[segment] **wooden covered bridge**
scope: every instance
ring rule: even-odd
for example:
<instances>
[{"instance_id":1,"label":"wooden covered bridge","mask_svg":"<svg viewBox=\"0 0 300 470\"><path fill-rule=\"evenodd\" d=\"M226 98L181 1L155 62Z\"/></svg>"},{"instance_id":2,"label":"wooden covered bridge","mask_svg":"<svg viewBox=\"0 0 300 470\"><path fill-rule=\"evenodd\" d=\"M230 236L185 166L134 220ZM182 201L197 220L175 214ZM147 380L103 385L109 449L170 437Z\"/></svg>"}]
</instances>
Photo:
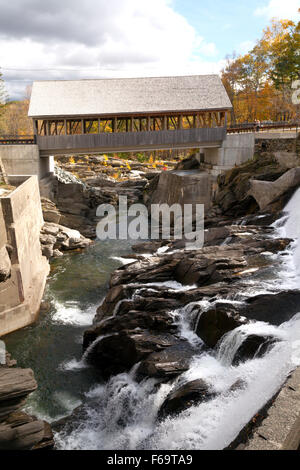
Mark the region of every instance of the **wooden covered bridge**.
<instances>
[{"instance_id":1,"label":"wooden covered bridge","mask_svg":"<svg viewBox=\"0 0 300 470\"><path fill-rule=\"evenodd\" d=\"M28 115L33 118L36 140L41 156L104 152L124 152L145 151L178 148L203 148L220 147L226 137L227 113L232 107L225 89L218 75L205 75L201 76L86 80L70 81L39 81L34 83Z\"/></svg>"}]
</instances>

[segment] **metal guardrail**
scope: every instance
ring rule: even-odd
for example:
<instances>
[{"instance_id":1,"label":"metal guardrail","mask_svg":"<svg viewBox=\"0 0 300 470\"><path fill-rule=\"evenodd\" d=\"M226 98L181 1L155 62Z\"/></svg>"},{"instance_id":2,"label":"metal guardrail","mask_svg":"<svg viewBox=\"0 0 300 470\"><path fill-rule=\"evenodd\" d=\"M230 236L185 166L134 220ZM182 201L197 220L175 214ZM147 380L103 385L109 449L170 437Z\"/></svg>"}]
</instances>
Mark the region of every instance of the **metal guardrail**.
<instances>
[{"instance_id":1,"label":"metal guardrail","mask_svg":"<svg viewBox=\"0 0 300 470\"><path fill-rule=\"evenodd\" d=\"M281 122L267 123L258 125L253 123L249 124L245 123L246 124L241 124L227 128L227 133L230 134L236 133L257 132L261 132L269 130L295 130L297 133L300 129L300 121L296 121L287 123Z\"/></svg>"},{"instance_id":2,"label":"metal guardrail","mask_svg":"<svg viewBox=\"0 0 300 470\"><path fill-rule=\"evenodd\" d=\"M0 145L31 145L36 144L36 136L32 135L24 135L20 136L12 135L0 135Z\"/></svg>"}]
</instances>

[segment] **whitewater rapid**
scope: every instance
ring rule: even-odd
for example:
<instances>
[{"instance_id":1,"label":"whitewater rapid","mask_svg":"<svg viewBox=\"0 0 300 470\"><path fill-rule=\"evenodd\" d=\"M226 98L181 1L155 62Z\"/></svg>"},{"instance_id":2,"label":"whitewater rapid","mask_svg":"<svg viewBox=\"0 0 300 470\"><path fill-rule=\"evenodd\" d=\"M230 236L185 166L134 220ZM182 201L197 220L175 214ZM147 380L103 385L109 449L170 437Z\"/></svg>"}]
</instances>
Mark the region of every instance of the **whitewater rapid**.
<instances>
[{"instance_id":1,"label":"whitewater rapid","mask_svg":"<svg viewBox=\"0 0 300 470\"><path fill-rule=\"evenodd\" d=\"M201 352L202 341L194 334L195 319L192 314L195 304L204 311L211 303L202 300L171 313L180 328L181 336L185 338L195 347L199 347L199 354L194 357L189 369L172 383L160 384L154 379L147 379L139 383L135 380L135 367L129 374L121 374L110 379L106 384L94 386L86 394L81 416L73 424L72 428L67 428L55 436L58 449L185 449L206 450L223 449L231 443L242 429L263 406L273 397L284 382L291 371L300 365L300 312L289 321L277 327L263 322L252 322L238 328L223 337L216 351ZM244 296L299 287L300 249L300 214L297 209L300 205L300 188L285 207L285 216L274 224L276 231L275 236L284 236L296 239L289 250L278 255L264 254L277 260L276 276L261 280L259 289L254 290L251 280ZM215 398L188 409L176 417L168 418L162 422L157 422L157 413L164 400L173 388L184 382L202 378L209 385L211 390L218 393ZM232 359L245 338L251 334L270 335L278 339L263 357L250 360L232 367ZM243 385L239 388L230 388L238 381ZM234 301L238 303L243 302L243 294ZM180 285L169 285L174 289L180 289Z\"/></svg>"}]
</instances>

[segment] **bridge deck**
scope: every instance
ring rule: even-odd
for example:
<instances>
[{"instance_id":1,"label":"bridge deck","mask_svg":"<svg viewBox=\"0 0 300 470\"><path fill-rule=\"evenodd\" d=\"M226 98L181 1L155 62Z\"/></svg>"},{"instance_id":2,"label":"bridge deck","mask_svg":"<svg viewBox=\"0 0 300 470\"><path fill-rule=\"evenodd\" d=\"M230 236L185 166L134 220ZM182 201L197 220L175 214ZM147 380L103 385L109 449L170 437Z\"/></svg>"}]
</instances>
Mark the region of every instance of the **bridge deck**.
<instances>
[{"instance_id":1,"label":"bridge deck","mask_svg":"<svg viewBox=\"0 0 300 470\"><path fill-rule=\"evenodd\" d=\"M152 131L91 134L60 135L42 136L38 135L36 139L40 150L41 156L60 155L71 153L125 152L138 151L159 150L173 148L179 148L220 147L226 136L226 127L218 127L214 128L204 128Z\"/></svg>"}]
</instances>

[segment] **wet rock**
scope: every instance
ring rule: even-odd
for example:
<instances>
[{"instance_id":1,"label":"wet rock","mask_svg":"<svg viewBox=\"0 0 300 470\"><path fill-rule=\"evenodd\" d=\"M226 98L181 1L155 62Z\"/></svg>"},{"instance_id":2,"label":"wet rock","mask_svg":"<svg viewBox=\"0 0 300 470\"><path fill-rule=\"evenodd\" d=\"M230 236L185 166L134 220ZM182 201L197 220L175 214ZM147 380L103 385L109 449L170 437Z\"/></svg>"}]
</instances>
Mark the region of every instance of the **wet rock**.
<instances>
[{"instance_id":1,"label":"wet rock","mask_svg":"<svg viewBox=\"0 0 300 470\"><path fill-rule=\"evenodd\" d=\"M229 296L229 294L234 296L236 289L233 285L230 286L223 282L215 283L211 285L188 290L183 292L179 294L179 299L184 306L192 302L196 302L205 298L213 299L219 297L219 296L225 298Z\"/></svg>"},{"instance_id":2,"label":"wet rock","mask_svg":"<svg viewBox=\"0 0 300 470\"><path fill-rule=\"evenodd\" d=\"M187 341L181 340L174 345L167 348L162 351L152 353L144 360L142 360L136 372L137 376L141 378L148 377L161 378L165 378L169 379L177 376L188 370L192 358L195 354L195 349Z\"/></svg>"},{"instance_id":3,"label":"wet rock","mask_svg":"<svg viewBox=\"0 0 300 470\"><path fill-rule=\"evenodd\" d=\"M86 418L86 407L82 404L73 410L71 415L62 418L58 420L51 423L51 427L54 432L59 433L64 430L64 433L70 434L77 429L78 426L77 423L79 420L82 421Z\"/></svg>"},{"instance_id":4,"label":"wet rock","mask_svg":"<svg viewBox=\"0 0 300 470\"><path fill-rule=\"evenodd\" d=\"M33 373L32 369L6 368L0 368L0 404L6 400L10 400L16 398L23 397L36 390L37 386Z\"/></svg>"},{"instance_id":5,"label":"wet rock","mask_svg":"<svg viewBox=\"0 0 300 470\"><path fill-rule=\"evenodd\" d=\"M9 415L24 406L26 397L38 387L34 378L32 370L28 369L12 368L12 361L10 361L9 367L0 367L0 422L1 422L7 419Z\"/></svg>"},{"instance_id":6,"label":"wet rock","mask_svg":"<svg viewBox=\"0 0 300 470\"><path fill-rule=\"evenodd\" d=\"M94 324L99 322L107 316L112 316L117 305L120 301L125 300L131 297L132 291L129 287L122 284L113 287L109 290L105 298L100 306L98 307L96 315L93 322Z\"/></svg>"},{"instance_id":7,"label":"wet rock","mask_svg":"<svg viewBox=\"0 0 300 470\"><path fill-rule=\"evenodd\" d=\"M176 415L187 409L200 403L205 402L215 397L216 393L212 392L210 388L206 382L202 379L199 379L186 383L180 386L169 394L163 403L158 413L158 419L164 419L169 416Z\"/></svg>"},{"instance_id":8,"label":"wet rock","mask_svg":"<svg viewBox=\"0 0 300 470\"><path fill-rule=\"evenodd\" d=\"M204 238L205 246L213 245L217 245L222 243L229 237L231 233L229 227L212 227L214 228L210 228L205 231Z\"/></svg>"},{"instance_id":9,"label":"wet rock","mask_svg":"<svg viewBox=\"0 0 300 470\"><path fill-rule=\"evenodd\" d=\"M177 340L171 334L153 334L145 330L133 331L124 330L118 333L103 338L99 341L95 343L88 355L87 360L98 368L102 373L104 377L109 377L116 374L128 371L137 363L153 352L158 351L173 345Z\"/></svg>"},{"instance_id":10,"label":"wet rock","mask_svg":"<svg viewBox=\"0 0 300 470\"><path fill-rule=\"evenodd\" d=\"M300 291L294 290L284 291L274 294L265 294L252 297L246 300L247 306L243 309L242 314L249 319L266 322L277 326L291 319L294 315L300 311Z\"/></svg>"},{"instance_id":11,"label":"wet rock","mask_svg":"<svg viewBox=\"0 0 300 470\"><path fill-rule=\"evenodd\" d=\"M242 379L238 379L231 385L228 391L230 392L228 393L235 392L241 390L246 389L247 385L247 383Z\"/></svg>"},{"instance_id":12,"label":"wet rock","mask_svg":"<svg viewBox=\"0 0 300 470\"><path fill-rule=\"evenodd\" d=\"M215 347L222 337L227 333L247 322L245 319L242 319L235 308L227 304L218 303L212 308L199 314L196 330L196 334L202 339L207 346L211 348Z\"/></svg>"},{"instance_id":13,"label":"wet rock","mask_svg":"<svg viewBox=\"0 0 300 470\"><path fill-rule=\"evenodd\" d=\"M149 295L151 296L141 297L139 299L135 299L134 306L138 308L138 310L144 310L147 312L155 312L172 311L176 309L180 306L180 302L179 302L174 298L166 298L156 297Z\"/></svg>"},{"instance_id":14,"label":"wet rock","mask_svg":"<svg viewBox=\"0 0 300 470\"><path fill-rule=\"evenodd\" d=\"M263 294L247 298L243 305L235 305L233 306L228 303L221 304L223 313L225 315L232 315L232 313L244 317L248 320L254 320L269 323L273 325L278 326L294 317L300 310L300 291L296 290L291 290L270 294Z\"/></svg>"},{"instance_id":15,"label":"wet rock","mask_svg":"<svg viewBox=\"0 0 300 470\"><path fill-rule=\"evenodd\" d=\"M33 373L31 369L26 369L14 368L15 362L11 360L9 355L7 355L7 364L4 366L0 366L0 450L20 450L43 449L50 449L54 446L53 436L50 425L43 421L37 419L20 410L24 405L29 394L36 390L37 386Z\"/></svg>"},{"instance_id":16,"label":"wet rock","mask_svg":"<svg viewBox=\"0 0 300 470\"><path fill-rule=\"evenodd\" d=\"M16 399L5 400L5 401L1 403L0 410L0 423L6 420L10 415L10 414L15 412L24 406L26 402L26 398L14 398Z\"/></svg>"},{"instance_id":17,"label":"wet rock","mask_svg":"<svg viewBox=\"0 0 300 470\"><path fill-rule=\"evenodd\" d=\"M52 449L54 445L53 436L50 425L43 421L38 420L23 413L16 413L11 415L9 421L2 424L0 424L0 450L33 450Z\"/></svg>"},{"instance_id":18,"label":"wet rock","mask_svg":"<svg viewBox=\"0 0 300 470\"><path fill-rule=\"evenodd\" d=\"M242 362L255 358L259 358L263 356L268 350L272 345L274 345L277 339L271 336L248 335L236 352L233 359L232 363L234 366L238 365Z\"/></svg>"},{"instance_id":19,"label":"wet rock","mask_svg":"<svg viewBox=\"0 0 300 470\"><path fill-rule=\"evenodd\" d=\"M249 225L253 225L261 227L267 227L274 223L278 218L278 214L264 213L263 214L259 213L258 214L254 214L247 216L242 219L241 219L246 226Z\"/></svg>"},{"instance_id":20,"label":"wet rock","mask_svg":"<svg viewBox=\"0 0 300 470\"><path fill-rule=\"evenodd\" d=\"M235 249L228 246L229 247L215 247L213 252L206 251L203 248L202 252L191 255L187 255L177 264L174 274L175 280L185 285L190 285L197 284L198 286L202 286L219 282L230 281L235 276L239 269L244 268L247 264L246 260L243 256L243 251Z\"/></svg>"},{"instance_id":21,"label":"wet rock","mask_svg":"<svg viewBox=\"0 0 300 470\"><path fill-rule=\"evenodd\" d=\"M156 253L158 249L162 246L162 242L158 241L154 241L150 242L140 243L132 246L132 250L136 253L147 254L149 253L150 254Z\"/></svg>"},{"instance_id":22,"label":"wet rock","mask_svg":"<svg viewBox=\"0 0 300 470\"><path fill-rule=\"evenodd\" d=\"M152 258L144 260L140 260L133 264L124 266L115 271L112 275L110 283L111 287L115 286L119 284L142 283L161 282L168 281L173 278L174 269L179 262L179 257L172 257L164 256L166 257L153 256Z\"/></svg>"},{"instance_id":23,"label":"wet rock","mask_svg":"<svg viewBox=\"0 0 300 470\"><path fill-rule=\"evenodd\" d=\"M106 318L99 323L95 325L84 333L84 347L86 347L94 341L97 337L114 333L119 333L125 330L147 329L161 333L168 332L176 332L178 328L174 325L174 321L171 315L166 311L153 312L151 313L131 310L127 313L123 313L116 316Z\"/></svg>"},{"instance_id":24,"label":"wet rock","mask_svg":"<svg viewBox=\"0 0 300 470\"><path fill-rule=\"evenodd\" d=\"M208 246L196 251L185 251L155 255L146 259L139 259L134 263L121 267L113 273L110 283L111 287L136 283L145 284L169 281L176 281L184 285L195 285L202 287L222 283L228 284L250 275L251 271L247 270L247 266L251 263L250 268L256 267L259 269L268 265L266 259L263 265L253 266L252 257L266 251L274 253L284 250L291 243L291 239L276 239L264 237L253 228L248 226L248 232L244 229L230 228L231 244L220 246Z\"/></svg>"}]
</instances>

